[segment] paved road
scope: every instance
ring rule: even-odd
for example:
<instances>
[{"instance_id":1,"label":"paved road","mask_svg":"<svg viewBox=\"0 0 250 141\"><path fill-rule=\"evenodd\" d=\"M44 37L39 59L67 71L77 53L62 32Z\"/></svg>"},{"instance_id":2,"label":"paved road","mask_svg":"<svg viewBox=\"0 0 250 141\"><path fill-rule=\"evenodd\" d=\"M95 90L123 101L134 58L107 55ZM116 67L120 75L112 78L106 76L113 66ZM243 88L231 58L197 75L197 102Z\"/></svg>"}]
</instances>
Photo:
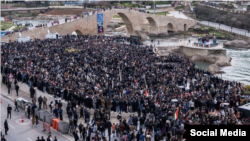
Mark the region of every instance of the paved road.
<instances>
[{"instance_id":1,"label":"paved road","mask_svg":"<svg viewBox=\"0 0 250 141\"><path fill-rule=\"evenodd\" d=\"M15 112L14 109L14 103L8 99L5 98L1 96L2 97L1 110L1 131L3 134L3 136L5 132L4 129L4 122L7 116L7 112L6 112L8 104L10 104L12 108L12 115L11 119L8 118L9 129L8 133L5 137L7 141L34 141L36 140L38 136L42 136L47 139L48 133L49 132L45 131L43 133L43 126L41 121L39 121L38 127L32 128L31 120L24 116L24 111L19 109L20 110L19 112ZM74 141L73 137L70 137L72 136L62 134L52 129L50 130L54 140L54 136L56 136L58 140L59 141ZM24 123L21 123L20 121L23 115L24 117Z\"/></svg>"},{"instance_id":2,"label":"paved road","mask_svg":"<svg viewBox=\"0 0 250 141\"><path fill-rule=\"evenodd\" d=\"M205 21L197 21L198 23L209 26L221 29L222 30L223 30L234 33L245 36L250 37L250 33L246 30L233 27L232 29L230 26L229 26L222 24L216 23Z\"/></svg>"}]
</instances>

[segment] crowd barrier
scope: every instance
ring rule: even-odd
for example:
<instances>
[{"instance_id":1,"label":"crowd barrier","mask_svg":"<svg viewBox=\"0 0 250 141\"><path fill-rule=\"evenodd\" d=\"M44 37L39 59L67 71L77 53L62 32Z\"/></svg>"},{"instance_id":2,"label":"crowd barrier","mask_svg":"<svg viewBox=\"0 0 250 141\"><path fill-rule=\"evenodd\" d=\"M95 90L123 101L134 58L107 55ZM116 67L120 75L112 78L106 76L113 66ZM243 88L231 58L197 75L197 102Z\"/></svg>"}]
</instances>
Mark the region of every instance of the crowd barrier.
<instances>
[{"instance_id":1,"label":"crowd barrier","mask_svg":"<svg viewBox=\"0 0 250 141\"><path fill-rule=\"evenodd\" d=\"M48 123L44 122L43 123L43 128L44 130L42 131L48 131L49 133L47 134L51 134L50 127L50 125Z\"/></svg>"},{"instance_id":2,"label":"crowd barrier","mask_svg":"<svg viewBox=\"0 0 250 141\"><path fill-rule=\"evenodd\" d=\"M35 108L35 110L34 110L36 115L39 117L40 117L39 114L40 116L40 111L39 113L40 109L39 108Z\"/></svg>"},{"instance_id":3,"label":"crowd barrier","mask_svg":"<svg viewBox=\"0 0 250 141\"><path fill-rule=\"evenodd\" d=\"M59 121L58 126L58 131L64 134L69 132L69 123L63 121Z\"/></svg>"},{"instance_id":4,"label":"crowd barrier","mask_svg":"<svg viewBox=\"0 0 250 141\"><path fill-rule=\"evenodd\" d=\"M53 129L54 129L58 131L58 124L60 120L61 119L53 119Z\"/></svg>"},{"instance_id":5,"label":"crowd barrier","mask_svg":"<svg viewBox=\"0 0 250 141\"><path fill-rule=\"evenodd\" d=\"M218 43L218 45L216 46L212 46L212 47L209 45L201 44L203 45L195 44L197 41L190 40L190 43L189 41L185 41L179 40L179 45L189 47L193 47L208 48L223 48L223 43Z\"/></svg>"},{"instance_id":6,"label":"crowd barrier","mask_svg":"<svg viewBox=\"0 0 250 141\"><path fill-rule=\"evenodd\" d=\"M17 99L17 106L18 104L19 108L24 109L25 108L24 105L25 103L28 104L30 103L29 107L30 105L31 107L31 103L26 100L21 97L20 97L18 98Z\"/></svg>"}]
</instances>

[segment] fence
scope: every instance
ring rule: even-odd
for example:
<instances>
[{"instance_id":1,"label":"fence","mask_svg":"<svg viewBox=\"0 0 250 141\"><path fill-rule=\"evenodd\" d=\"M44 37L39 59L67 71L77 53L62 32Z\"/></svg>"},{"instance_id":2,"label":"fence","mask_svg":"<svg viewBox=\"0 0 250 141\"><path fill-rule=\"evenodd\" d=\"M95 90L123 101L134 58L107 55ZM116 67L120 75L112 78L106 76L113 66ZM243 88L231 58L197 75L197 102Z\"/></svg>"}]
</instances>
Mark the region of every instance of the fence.
<instances>
[{"instance_id":1,"label":"fence","mask_svg":"<svg viewBox=\"0 0 250 141\"><path fill-rule=\"evenodd\" d=\"M234 9L223 8L218 6L206 4L199 4L201 5L210 7L223 11L225 11L233 13L246 13L247 11L242 9L241 11L240 9L234 10L236 9L232 10Z\"/></svg>"},{"instance_id":2,"label":"fence","mask_svg":"<svg viewBox=\"0 0 250 141\"><path fill-rule=\"evenodd\" d=\"M197 40L192 40L188 41L190 40L184 40L186 41L179 40L179 46L193 47L208 48L223 48L223 43L218 43L218 45L214 47L209 46L211 45L201 44L203 45L196 44L197 42Z\"/></svg>"},{"instance_id":3,"label":"fence","mask_svg":"<svg viewBox=\"0 0 250 141\"><path fill-rule=\"evenodd\" d=\"M42 131L48 131L49 133L47 134L51 134L50 127L50 125L48 123L44 122L43 123L43 128L44 130Z\"/></svg>"},{"instance_id":4,"label":"fence","mask_svg":"<svg viewBox=\"0 0 250 141\"><path fill-rule=\"evenodd\" d=\"M226 31L240 35L248 37L250 37L250 34L248 30L241 29L228 26L223 24L215 23L207 21L197 21L197 23L204 25L209 26L220 29Z\"/></svg>"}]
</instances>

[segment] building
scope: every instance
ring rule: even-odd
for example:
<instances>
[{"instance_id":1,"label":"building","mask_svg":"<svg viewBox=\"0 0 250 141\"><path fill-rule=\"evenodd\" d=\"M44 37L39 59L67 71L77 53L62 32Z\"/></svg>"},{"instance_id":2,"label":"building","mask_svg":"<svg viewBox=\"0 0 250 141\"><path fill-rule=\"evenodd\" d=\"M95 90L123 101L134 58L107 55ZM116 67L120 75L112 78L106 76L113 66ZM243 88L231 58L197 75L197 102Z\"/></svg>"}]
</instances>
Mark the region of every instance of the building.
<instances>
[{"instance_id":1,"label":"building","mask_svg":"<svg viewBox=\"0 0 250 141\"><path fill-rule=\"evenodd\" d=\"M68 5L82 5L83 3L87 3L96 2L99 0L49 0L50 5L57 5L61 4Z\"/></svg>"}]
</instances>

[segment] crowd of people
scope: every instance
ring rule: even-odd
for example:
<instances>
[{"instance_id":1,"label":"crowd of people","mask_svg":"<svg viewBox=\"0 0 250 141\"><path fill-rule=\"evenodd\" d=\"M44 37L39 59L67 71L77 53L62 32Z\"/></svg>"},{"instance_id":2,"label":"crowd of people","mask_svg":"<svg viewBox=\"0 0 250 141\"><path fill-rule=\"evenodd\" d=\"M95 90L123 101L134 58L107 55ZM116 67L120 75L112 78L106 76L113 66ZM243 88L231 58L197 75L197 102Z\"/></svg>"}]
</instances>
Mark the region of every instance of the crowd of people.
<instances>
[{"instance_id":1,"label":"crowd of people","mask_svg":"<svg viewBox=\"0 0 250 141\"><path fill-rule=\"evenodd\" d=\"M126 41L130 41L127 37L122 38L124 42L115 42L121 37L109 36L90 36L86 35L72 36L67 35L60 39L48 39L42 40L38 39L24 43L12 42L2 46L1 69L4 84L11 88L11 84L7 78L11 72L16 80L15 85L19 82L27 83L30 87L30 94L33 99L35 92L34 87L55 97L63 99L68 102L66 109L68 115L70 127L75 139L79 140L80 138L90 140L92 132L96 134L92 139L101 140L106 140L105 130L108 129L109 134L113 133L118 140L130 141L135 140L141 141L154 139L157 140L180 140L186 137L186 125L243 125L248 124L248 120L243 113L236 108L247 101L240 97L245 93L242 89L243 85L239 82L223 80L210 74L209 72L196 68L194 62L181 56L178 56L173 54L165 57L154 54L150 54L146 51L153 48L146 46L129 45ZM52 107L53 101L49 106L54 114L58 117L62 118L62 102L57 100ZM120 114L118 115L119 123L113 123L110 120L110 111L121 113L131 113L130 119L124 119ZM90 119L90 109L94 109L94 119ZM78 122L78 118L84 118L87 125ZM44 98L37 96L41 108L40 104L44 103ZM176 120L172 120L176 110L179 115ZM139 129L136 135L135 131ZM33 105L37 105L34 101Z\"/></svg>"}]
</instances>

